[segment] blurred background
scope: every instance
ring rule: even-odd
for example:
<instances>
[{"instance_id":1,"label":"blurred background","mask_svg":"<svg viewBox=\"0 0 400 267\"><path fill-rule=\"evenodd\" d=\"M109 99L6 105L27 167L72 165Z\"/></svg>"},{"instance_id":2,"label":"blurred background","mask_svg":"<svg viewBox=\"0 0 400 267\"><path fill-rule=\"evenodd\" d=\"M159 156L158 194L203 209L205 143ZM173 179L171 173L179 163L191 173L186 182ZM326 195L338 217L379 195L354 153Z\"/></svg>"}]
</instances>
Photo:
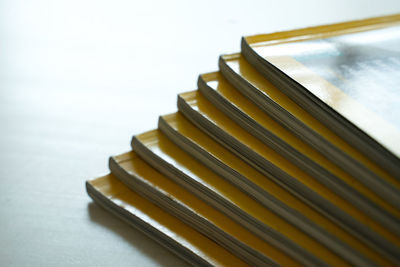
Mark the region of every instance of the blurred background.
<instances>
[{"instance_id":1,"label":"blurred background","mask_svg":"<svg viewBox=\"0 0 400 267\"><path fill-rule=\"evenodd\" d=\"M201 73L217 70L218 55L239 52L241 36L370 17L400 12L400 1L347 0L325 1L134 1L40 0L34 1L0 0L0 266L104 265L177 266L185 264L154 242L93 204L85 193L84 181L106 173L108 156L128 151L131 136L156 127L158 115L176 111L176 95L180 92L196 89L197 76Z\"/></svg>"}]
</instances>

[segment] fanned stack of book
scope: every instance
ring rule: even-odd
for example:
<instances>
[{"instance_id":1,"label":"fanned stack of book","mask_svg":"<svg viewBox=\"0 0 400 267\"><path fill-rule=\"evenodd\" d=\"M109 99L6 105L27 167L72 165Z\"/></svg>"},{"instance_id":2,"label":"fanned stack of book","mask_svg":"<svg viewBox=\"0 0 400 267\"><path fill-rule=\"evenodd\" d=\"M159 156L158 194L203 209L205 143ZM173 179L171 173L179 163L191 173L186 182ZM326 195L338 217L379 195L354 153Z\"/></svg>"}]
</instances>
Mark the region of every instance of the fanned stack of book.
<instances>
[{"instance_id":1,"label":"fanned stack of book","mask_svg":"<svg viewBox=\"0 0 400 267\"><path fill-rule=\"evenodd\" d=\"M131 143L132 151L109 158L111 174L86 182L87 192L98 204L144 232L193 265L251 266L319 266L326 265L387 266L400 265L400 14L383 17L242 38L242 53L220 56L219 71L200 75L198 81L198 90L179 94L177 104L178 112L160 117L157 129L134 136Z\"/></svg>"}]
</instances>

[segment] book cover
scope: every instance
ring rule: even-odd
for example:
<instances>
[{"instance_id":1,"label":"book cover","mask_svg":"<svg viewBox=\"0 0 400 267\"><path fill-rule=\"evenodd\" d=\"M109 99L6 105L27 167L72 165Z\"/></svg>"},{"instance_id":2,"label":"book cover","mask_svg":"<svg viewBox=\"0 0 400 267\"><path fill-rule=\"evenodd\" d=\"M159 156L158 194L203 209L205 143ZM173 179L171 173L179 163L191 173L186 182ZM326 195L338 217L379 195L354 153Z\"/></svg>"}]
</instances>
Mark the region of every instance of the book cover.
<instances>
[{"instance_id":1,"label":"book cover","mask_svg":"<svg viewBox=\"0 0 400 267\"><path fill-rule=\"evenodd\" d=\"M384 167L399 179L400 167L400 145L398 141L400 137L399 105L400 97L396 89L399 82L400 60L400 15L394 15L385 17L298 30L267 35L250 36L243 39L242 46L242 51L245 57L263 74L304 108L309 111L339 135L354 144L361 151Z\"/></svg>"}]
</instances>

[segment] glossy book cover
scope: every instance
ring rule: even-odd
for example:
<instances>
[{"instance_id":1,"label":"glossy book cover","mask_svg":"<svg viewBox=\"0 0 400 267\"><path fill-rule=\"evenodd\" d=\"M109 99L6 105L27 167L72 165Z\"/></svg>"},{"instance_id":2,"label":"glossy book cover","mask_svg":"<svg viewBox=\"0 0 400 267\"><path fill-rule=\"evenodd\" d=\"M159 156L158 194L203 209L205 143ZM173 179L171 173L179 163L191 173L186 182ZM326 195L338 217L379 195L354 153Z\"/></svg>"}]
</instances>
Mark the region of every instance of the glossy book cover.
<instances>
[{"instance_id":1,"label":"glossy book cover","mask_svg":"<svg viewBox=\"0 0 400 267\"><path fill-rule=\"evenodd\" d=\"M344 35L322 39L291 43L274 46L265 47L266 58L292 78L301 84L336 111L348 118L355 124L396 154L400 156L400 147L398 142L400 135L400 95L397 90L400 82L400 26Z\"/></svg>"},{"instance_id":2,"label":"glossy book cover","mask_svg":"<svg viewBox=\"0 0 400 267\"><path fill-rule=\"evenodd\" d=\"M400 172L398 166L400 155L400 145L397 141L400 137L400 121L398 117L399 112L400 96L395 89L399 81L400 65L400 15L393 15L384 17L315 27L285 32L245 37L242 43L242 51L247 59L275 84L303 107L313 114L338 134L354 143L361 151L383 166L396 177Z\"/></svg>"},{"instance_id":3,"label":"glossy book cover","mask_svg":"<svg viewBox=\"0 0 400 267\"><path fill-rule=\"evenodd\" d=\"M193 265L204 266L249 266L214 242L173 216L169 214L131 190L114 176L110 174L105 176L86 182L87 191L90 197L97 203L104 208L144 233Z\"/></svg>"}]
</instances>

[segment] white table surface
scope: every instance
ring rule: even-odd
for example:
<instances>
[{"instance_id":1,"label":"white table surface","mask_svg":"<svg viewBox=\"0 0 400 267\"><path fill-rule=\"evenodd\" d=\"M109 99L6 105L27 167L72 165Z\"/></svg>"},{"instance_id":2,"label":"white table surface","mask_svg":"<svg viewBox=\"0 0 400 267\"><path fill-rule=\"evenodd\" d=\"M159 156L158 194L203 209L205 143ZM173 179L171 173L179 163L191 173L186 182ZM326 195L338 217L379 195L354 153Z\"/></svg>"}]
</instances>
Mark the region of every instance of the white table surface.
<instances>
[{"instance_id":1,"label":"white table surface","mask_svg":"<svg viewBox=\"0 0 400 267\"><path fill-rule=\"evenodd\" d=\"M156 127L158 115L175 112L176 93L196 89L197 74L216 70L218 55L239 51L241 35L262 33L400 12L400 1L350 1L211 1L108 1L42 0L36 1L0 0L0 266L66 266L70 265L91 266L184 266L184 262L141 233L115 218L94 204L85 193L84 181L106 173L108 156L128 151L131 136Z\"/></svg>"}]
</instances>

